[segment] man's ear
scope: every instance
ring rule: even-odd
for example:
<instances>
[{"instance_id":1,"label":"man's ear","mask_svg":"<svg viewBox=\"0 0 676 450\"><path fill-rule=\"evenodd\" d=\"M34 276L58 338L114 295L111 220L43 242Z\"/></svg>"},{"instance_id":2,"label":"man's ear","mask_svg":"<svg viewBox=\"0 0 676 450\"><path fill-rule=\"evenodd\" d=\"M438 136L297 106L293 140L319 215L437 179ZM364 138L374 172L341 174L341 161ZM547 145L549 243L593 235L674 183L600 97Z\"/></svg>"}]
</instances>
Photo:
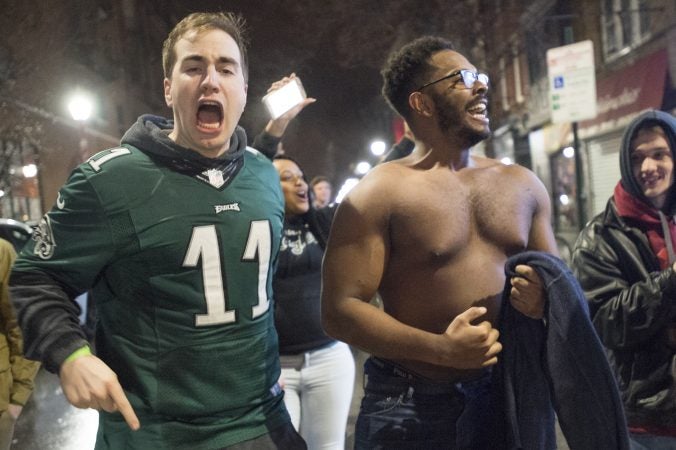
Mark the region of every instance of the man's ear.
<instances>
[{"instance_id":1,"label":"man's ear","mask_svg":"<svg viewBox=\"0 0 676 450\"><path fill-rule=\"evenodd\" d=\"M164 92L165 101L168 107L172 107L173 102L171 94L171 80L167 78L165 78L163 82Z\"/></svg>"},{"instance_id":2,"label":"man's ear","mask_svg":"<svg viewBox=\"0 0 676 450\"><path fill-rule=\"evenodd\" d=\"M415 91L410 94L408 99L409 105L414 112L422 116L427 117L431 117L433 110L432 99L419 91Z\"/></svg>"}]
</instances>

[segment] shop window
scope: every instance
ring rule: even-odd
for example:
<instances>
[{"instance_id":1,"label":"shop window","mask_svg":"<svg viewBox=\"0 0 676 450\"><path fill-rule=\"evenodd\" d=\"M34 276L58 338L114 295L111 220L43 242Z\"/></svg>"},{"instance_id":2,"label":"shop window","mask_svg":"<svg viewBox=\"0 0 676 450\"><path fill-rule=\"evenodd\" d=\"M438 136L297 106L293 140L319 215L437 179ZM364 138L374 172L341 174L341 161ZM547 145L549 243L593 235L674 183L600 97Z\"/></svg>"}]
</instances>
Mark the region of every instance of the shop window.
<instances>
[{"instance_id":1,"label":"shop window","mask_svg":"<svg viewBox=\"0 0 676 450\"><path fill-rule=\"evenodd\" d=\"M555 230L558 232L575 231L579 230L579 222L577 200L577 190L574 151L571 146L552 155L550 159L552 179L553 209Z\"/></svg>"},{"instance_id":2,"label":"shop window","mask_svg":"<svg viewBox=\"0 0 676 450\"><path fill-rule=\"evenodd\" d=\"M37 155L37 148L29 142L0 137L0 157L4 163L0 167L0 217L19 219L23 221L37 220L42 214Z\"/></svg>"}]
</instances>

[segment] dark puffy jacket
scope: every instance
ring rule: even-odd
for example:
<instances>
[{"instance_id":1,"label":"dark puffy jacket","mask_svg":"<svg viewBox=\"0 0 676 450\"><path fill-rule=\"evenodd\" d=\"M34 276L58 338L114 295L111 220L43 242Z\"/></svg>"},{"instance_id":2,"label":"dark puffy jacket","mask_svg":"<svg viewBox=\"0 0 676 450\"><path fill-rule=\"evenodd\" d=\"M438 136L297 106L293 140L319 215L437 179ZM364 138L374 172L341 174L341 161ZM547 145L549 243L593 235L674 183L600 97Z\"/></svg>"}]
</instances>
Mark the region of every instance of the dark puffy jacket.
<instances>
[{"instance_id":1,"label":"dark puffy jacket","mask_svg":"<svg viewBox=\"0 0 676 450\"><path fill-rule=\"evenodd\" d=\"M669 340L669 329L676 319L676 273L670 268L662 270L643 232L626 224L618 214L612 198L604 212L595 217L579 235L573 254L572 268L590 303L590 313L595 327L607 351L611 365L616 375L629 424L634 426L644 424L669 426L676 425L676 356L674 342Z\"/></svg>"}]
</instances>

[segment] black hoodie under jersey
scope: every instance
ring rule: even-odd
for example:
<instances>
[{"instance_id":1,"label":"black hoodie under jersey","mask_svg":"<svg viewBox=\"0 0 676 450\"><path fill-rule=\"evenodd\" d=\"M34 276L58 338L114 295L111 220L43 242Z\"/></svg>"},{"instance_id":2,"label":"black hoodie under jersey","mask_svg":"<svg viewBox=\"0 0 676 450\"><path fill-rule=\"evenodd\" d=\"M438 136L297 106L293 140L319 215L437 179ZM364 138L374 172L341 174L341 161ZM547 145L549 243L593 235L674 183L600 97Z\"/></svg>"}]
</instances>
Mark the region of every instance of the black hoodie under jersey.
<instances>
[{"instance_id":1,"label":"black hoodie under jersey","mask_svg":"<svg viewBox=\"0 0 676 450\"><path fill-rule=\"evenodd\" d=\"M224 185L238 173L243 164L243 157L247 144L246 133L242 127L237 126L230 140L230 148L217 158L208 158L196 152L181 146L169 138L169 133L174 127L173 120L148 114L140 116L137 121L122 137L121 143L134 146L150 156L159 163L169 167L176 171L201 178L206 178L203 172L212 169L217 169L223 172Z\"/></svg>"}]
</instances>

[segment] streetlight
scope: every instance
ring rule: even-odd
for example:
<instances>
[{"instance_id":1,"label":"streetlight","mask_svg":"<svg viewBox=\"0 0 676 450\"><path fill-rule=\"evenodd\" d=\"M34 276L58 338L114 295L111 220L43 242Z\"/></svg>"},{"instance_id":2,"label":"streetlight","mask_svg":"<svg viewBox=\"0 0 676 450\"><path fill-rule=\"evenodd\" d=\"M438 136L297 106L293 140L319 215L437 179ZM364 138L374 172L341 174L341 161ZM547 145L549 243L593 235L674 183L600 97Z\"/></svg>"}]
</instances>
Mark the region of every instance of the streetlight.
<instances>
[{"instance_id":1,"label":"streetlight","mask_svg":"<svg viewBox=\"0 0 676 450\"><path fill-rule=\"evenodd\" d=\"M372 154L376 156L380 156L384 154L386 150L387 147L385 142L381 140L374 140L370 145L370 150Z\"/></svg>"},{"instance_id":2,"label":"streetlight","mask_svg":"<svg viewBox=\"0 0 676 450\"><path fill-rule=\"evenodd\" d=\"M89 95L79 92L74 94L69 100L68 105L68 109L73 119L73 120L81 122L88 120L91 115L93 109L93 105Z\"/></svg>"},{"instance_id":3,"label":"streetlight","mask_svg":"<svg viewBox=\"0 0 676 450\"><path fill-rule=\"evenodd\" d=\"M568 195L564 194L562 194L559 196L559 200L561 204L565 206L569 204L570 203L570 199Z\"/></svg>"},{"instance_id":4,"label":"streetlight","mask_svg":"<svg viewBox=\"0 0 676 450\"><path fill-rule=\"evenodd\" d=\"M93 111L93 103L90 96L84 92L78 91L71 96L67 106L73 120L79 123L79 158L77 162L78 164L88 158L87 150L87 142L85 134L85 125Z\"/></svg>"},{"instance_id":5,"label":"streetlight","mask_svg":"<svg viewBox=\"0 0 676 450\"><path fill-rule=\"evenodd\" d=\"M38 172L38 170L36 164L27 164L22 167L22 172L25 178L32 178L36 176Z\"/></svg>"},{"instance_id":6,"label":"streetlight","mask_svg":"<svg viewBox=\"0 0 676 450\"><path fill-rule=\"evenodd\" d=\"M371 168L371 164L366 161L362 161L357 164L355 169L355 173L359 175L365 175Z\"/></svg>"}]
</instances>

